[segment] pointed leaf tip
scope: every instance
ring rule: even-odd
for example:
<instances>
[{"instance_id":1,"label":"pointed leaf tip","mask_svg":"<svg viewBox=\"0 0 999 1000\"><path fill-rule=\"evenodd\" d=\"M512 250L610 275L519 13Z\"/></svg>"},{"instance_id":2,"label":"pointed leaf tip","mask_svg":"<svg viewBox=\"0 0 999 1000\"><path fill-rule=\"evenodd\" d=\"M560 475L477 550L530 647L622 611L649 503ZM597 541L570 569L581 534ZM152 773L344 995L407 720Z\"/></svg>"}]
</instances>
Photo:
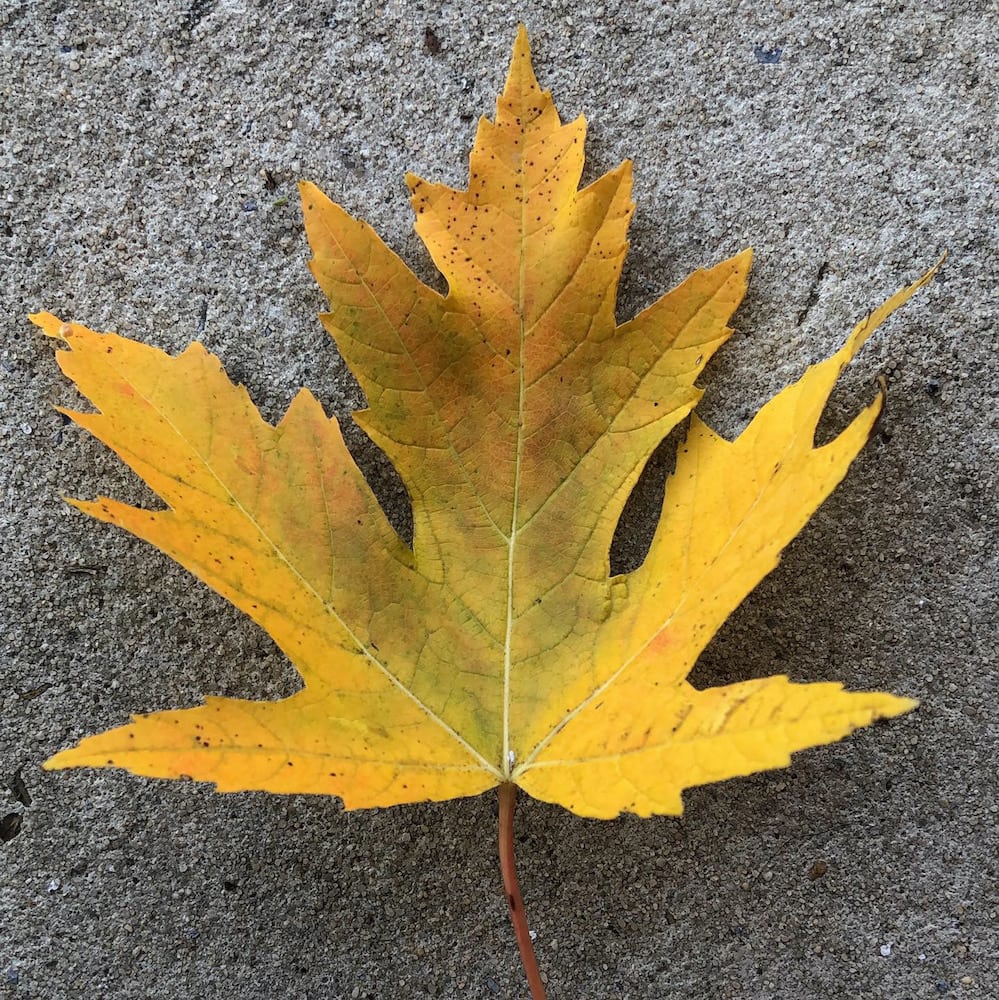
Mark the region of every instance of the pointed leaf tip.
<instances>
[{"instance_id":1,"label":"pointed leaf tip","mask_svg":"<svg viewBox=\"0 0 999 1000\"><path fill-rule=\"evenodd\" d=\"M503 91L497 100L497 124L503 123L521 125L523 113L531 118L552 107L551 93L542 90L534 71L531 48L526 27L521 23L516 37Z\"/></svg>"},{"instance_id":2,"label":"pointed leaf tip","mask_svg":"<svg viewBox=\"0 0 999 1000\"><path fill-rule=\"evenodd\" d=\"M844 348L849 358L854 357L870 337L888 317L904 304L918 291L932 281L947 258L946 251L932 266L909 285L901 289L872 311L854 327Z\"/></svg>"}]
</instances>

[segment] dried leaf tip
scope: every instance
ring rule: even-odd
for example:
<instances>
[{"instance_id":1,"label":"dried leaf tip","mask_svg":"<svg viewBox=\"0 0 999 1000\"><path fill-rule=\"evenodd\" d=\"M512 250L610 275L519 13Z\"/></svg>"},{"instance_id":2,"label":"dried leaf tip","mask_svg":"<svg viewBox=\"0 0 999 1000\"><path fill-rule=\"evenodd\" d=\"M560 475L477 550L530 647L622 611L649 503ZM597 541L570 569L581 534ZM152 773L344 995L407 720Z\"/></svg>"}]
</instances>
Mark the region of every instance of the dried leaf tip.
<instances>
[{"instance_id":1,"label":"dried leaf tip","mask_svg":"<svg viewBox=\"0 0 999 1000\"><path fill-rule=\"evenodd\" d=\"M29 313L28 319L43 331L46 336L65 341L72 333L72 324L64 322L54 315L48 312Z\"/></svg>"}]
</instances>

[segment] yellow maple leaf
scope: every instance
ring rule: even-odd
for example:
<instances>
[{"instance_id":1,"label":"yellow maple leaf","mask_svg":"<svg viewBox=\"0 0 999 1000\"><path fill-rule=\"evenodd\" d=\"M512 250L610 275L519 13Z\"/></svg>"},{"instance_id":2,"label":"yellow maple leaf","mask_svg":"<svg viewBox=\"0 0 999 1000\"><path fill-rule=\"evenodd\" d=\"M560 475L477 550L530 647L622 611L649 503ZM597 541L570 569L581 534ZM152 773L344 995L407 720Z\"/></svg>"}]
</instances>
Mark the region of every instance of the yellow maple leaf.
<instances>
[{"instance_id":1,"label":"yellow maple leaf","mask_svg":"<svg viewBox=\"0 0 999 1000\"><path fill-rule=\"evenodd\" d=\"M449 285L445 296L423 285L367 225L354 219L308 183L301 189L314 273L332 306L323 318L370 404L355 418L398 469L409 490L415 519L412 550L394 532L345 445L337 423L303 390L276 427L264 422L247 395L197 343L178 356L38 313L32 320L67 346L58 363L99 412L69 414L122 458L168 505L154 512L104 498L75 505L156 545L249 615L273 637L301 673L305 687L279 703L209 697L203 707L152 713L55 755L46 767L115 765L143 775L212 781L221 789L336 794L350 809L471 795L502 783L591 817L680 813L683 788L788 764L791 752L839 739L860 725L908 711L916 702L887 694L845 692L838 683L795 684L782 675L698 691L685 679L702 649L842 477L869 435L882 403L876 398L830 443L814 446L815 428L837 377L874 329L933 275L931 271L865 318L836 353L768 402L735 441L723 440L692 415L648 556L638 570L612 577L608 550L624 504L651 452L700 400L695 378L730 333L727 323L746 291L749 250L691 277L633 319L618 326L613 312L631 212L629 162L580 190L585 121L563 124L532 70L526 33L521 29L495 120L479 123L466 192L408 177L418 232Z\"/></svg>"}]
</instances>

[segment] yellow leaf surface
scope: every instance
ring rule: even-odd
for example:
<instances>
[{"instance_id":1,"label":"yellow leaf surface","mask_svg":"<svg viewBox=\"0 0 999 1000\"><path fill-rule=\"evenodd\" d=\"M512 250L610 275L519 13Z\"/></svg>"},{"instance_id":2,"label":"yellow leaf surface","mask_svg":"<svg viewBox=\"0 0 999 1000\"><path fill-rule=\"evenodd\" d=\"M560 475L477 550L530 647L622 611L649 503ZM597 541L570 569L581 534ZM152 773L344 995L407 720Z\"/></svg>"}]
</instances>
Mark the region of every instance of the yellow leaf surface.
<instances>
[{"instance_id":1,"label":"yellow leaf surface","mask_svg":"<svg viewBox=\"0 0 999 1000\"><path fill-rule=\"evenodd\" d=\"M53 756L47 767L116 765L144 775L212 781L219 789L336 794L351 808L472 795L504 781L584 815L680 813L683 788L786 764L795 750L833 741L877 718L898 715L916 703L887 694L846 692L836 683L796 684L781 676L699 691L685 680L701 650L844 475L869 434L881 404L877 398L833 441L816 448L815 428L837 377L873 330L933 274L929 272L858 324L841 349L771 400L735 441L725 441L692 416L648 557L634 573L611 576L608 551L622 508L651 452L700 400L695 378L731 332L727 325L746 289L749 250L692 276L630 321L617 325L614 309L632 205L628 162L580 190L585 121L564 124L532 71L527 36L521 29L495 119L479 122L466 192L408 177L418 232L448 283L446 296L422 284L372 230L305 183L301 190L314 274L332 306L322 319L365 392L370 407L354 416L402 474L414 507L413 549L397 537L345 445L337 423L303 390L276 427L264 422L246 393L198 343L176 356L39 313L32 320L66 345L58 363L99 412L69 414L122 458L163 500L167 509L149 512L102 497L77 507L153 543L245 612L271 635L301 673L303 690L277 703L211 697L202 707L149 714Z\"/></svg>"}]
</instances>

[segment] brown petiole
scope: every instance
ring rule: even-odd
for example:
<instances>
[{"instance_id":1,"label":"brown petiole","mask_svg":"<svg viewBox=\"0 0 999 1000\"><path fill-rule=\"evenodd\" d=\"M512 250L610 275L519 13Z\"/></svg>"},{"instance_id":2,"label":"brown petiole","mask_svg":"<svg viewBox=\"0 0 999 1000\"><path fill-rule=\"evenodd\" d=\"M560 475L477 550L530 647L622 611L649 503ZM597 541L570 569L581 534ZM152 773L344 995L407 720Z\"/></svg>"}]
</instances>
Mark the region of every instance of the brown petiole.
<instances>
[{"instance_id":1,"label":"brown petiole","mask_svg":"<svg viewBox=\"0 0 999 1000\"><path fill-rule=\"evenodd\" d=\"M499 855L505 893L524 968L530 988L532 1000L545 1000L547 996L538 966L528 925L515 865L513 828L516 799L516 785L509 782L499 785Z\"/></svg>"}]
</instances>

